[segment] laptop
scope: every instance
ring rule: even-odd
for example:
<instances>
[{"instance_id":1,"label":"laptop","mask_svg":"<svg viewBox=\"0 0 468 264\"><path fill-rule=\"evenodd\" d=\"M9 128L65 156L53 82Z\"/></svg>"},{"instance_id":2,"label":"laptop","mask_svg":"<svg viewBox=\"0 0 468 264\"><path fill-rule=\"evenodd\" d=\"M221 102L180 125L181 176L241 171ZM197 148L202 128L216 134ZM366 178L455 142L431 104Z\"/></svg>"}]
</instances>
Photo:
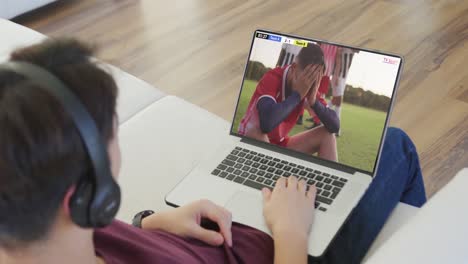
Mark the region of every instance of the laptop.
<instances>
[{"instance_id":1,"label":"laptop","mask_svg":"<svg viewBox=\"0 0 468 264\"><path fill-rule=\"evenodd\" d=\"M264 221L261 188L266 187L272 189L278 178L294 175L317 187L315 218L310 232L308 254L314 257L322 256L376 175L386 130L402 67L402 58L397 55L304 37L257 29L253 35L249 53L230 131L224 143L214 152L209 154L165 196L166 204L173 206L181 206L198 199L208 199L230 210L234 221L250 226L271 234ZM289 75L300 69L299 60L308 61L304 54L315 54L312 59L323 61L324 73L315 102L322 104L320 108L326 112L333 110L339 121L339 134L330 128L329 119L306 107L308 100L303 100L278 124L269 131L258 127L260 115L256 107L260 97L266 96L277 103L282 103L292 94ZM336 109L333 98L341 97L342 101L341 107Z\"/></svg>"}]
</instances>

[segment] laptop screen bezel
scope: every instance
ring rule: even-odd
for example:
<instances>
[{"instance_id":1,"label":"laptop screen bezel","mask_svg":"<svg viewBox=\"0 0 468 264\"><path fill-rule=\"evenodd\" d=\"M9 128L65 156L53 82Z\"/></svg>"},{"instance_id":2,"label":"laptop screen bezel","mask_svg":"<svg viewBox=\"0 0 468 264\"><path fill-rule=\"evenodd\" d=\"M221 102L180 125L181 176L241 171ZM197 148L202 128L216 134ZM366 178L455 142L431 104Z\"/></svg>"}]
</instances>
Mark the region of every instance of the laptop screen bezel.
<instances>
[{"instance_id":1,"label":"laptop screen bezel","mask_svg":"<svg viewBox=\"0 0 468 264\"><path fill-rule=\"evenodd\" d=\"M239 137L244 142L260 146L276 152L325 166L352 174L359 172L374 177L378 168L384 141L388 126L389 121L396 96L396 92L398 87L402 70L404 60L401 55L348 45L336 43L324 40L310 38L283 33L262 29L258 29L254 31L251 42L250 48L244 68L243 78L242 79L234 113L229 132L231 136ZM384 125L381 136L377 154L372 172L337 162L324 159L311 155L269 143L247 137L233 132L234 124L239 105L240 98L242 93L246 73L248 65L257 33L264 33L307 41L324 43L357 50L398 58L400 60L396 77Z\"/></svg>"}]
</instances>

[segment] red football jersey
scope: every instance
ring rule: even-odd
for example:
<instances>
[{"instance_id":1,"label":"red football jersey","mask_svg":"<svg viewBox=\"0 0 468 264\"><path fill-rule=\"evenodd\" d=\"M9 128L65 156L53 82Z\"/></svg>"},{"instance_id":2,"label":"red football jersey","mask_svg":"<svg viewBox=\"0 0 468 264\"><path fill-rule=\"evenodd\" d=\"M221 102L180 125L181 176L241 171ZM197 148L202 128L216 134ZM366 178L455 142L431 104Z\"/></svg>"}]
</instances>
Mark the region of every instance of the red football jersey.
<instances>
[{"instance_id":1,"label":"red football jersey","mask_svg":"<svg viewBox=\"0 0 468 264\"><path fill-rule=\"evenodd\" d=\"M289 66L275 68L269 71L261 78L251 99L246 112L240 123L238 131L239 134L244 135L250 129L260 129L259 116L257 109L257 103L261 97L269 97L279 103L285 100L285 94L286 78ZM268 133L268 137L271 143L284 146L287 141L288 134L296 123L299 116L303 114L304 110L304 98L284 121L279 124L278 126Z\"/></svg>"}]
</instances>

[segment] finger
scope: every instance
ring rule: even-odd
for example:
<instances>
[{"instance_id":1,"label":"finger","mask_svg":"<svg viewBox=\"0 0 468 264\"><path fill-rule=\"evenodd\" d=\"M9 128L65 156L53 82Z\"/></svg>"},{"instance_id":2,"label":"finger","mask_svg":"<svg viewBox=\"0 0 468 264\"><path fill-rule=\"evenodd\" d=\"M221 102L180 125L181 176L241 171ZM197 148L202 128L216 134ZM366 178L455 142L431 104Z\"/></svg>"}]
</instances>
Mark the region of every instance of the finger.
<instances>
[{"instance_id":1,"label":"finger","mask_svg":"<svg viewBox=\"0 0 468 264\"><path fill-rule=\"evenodd\" d=\"M211 202L206 204L206 206L202 212L202 217L206 217L211 220L218 224L219 228L220 228L220 232L229 246L232 246L232 234L231 230L232 222L232 218L229 214L229 216L224 213L224 208L221 207Z\"/></svg>"},{"instance_id":2,"label":"finger","mask_svg":"<svg viewBox=\"0 0 468 264\"><path fill-rule=\"evenodd\" d=\"M307 190L307 194L306 196L314 202L315 201L316 193L316 187L315 185L311 185L309 188L308 192Z\"/></svg>"},{"instance_id":3,"label":"finger","mask_svg":"<svg viewBox=\"0 0 468 264\"><path fill-rule=\"evenodd\" d=\"M307 184L305 180L301 179L298 184L298 189L301 193L305 195L307 190Z\"/></svg>"},{"instance_id":4,"label":"finger","mask_svg":"<svg viewBox=\"0 0 468 264\"><path fill-rule=\"evenodd\" d=\"M271 196L271 191L270 189L265 187L265 188L262 189L263 198L264 204L270 200Z\"/></svg>"},{"instance_id":5,"label":"finger","mask_svg":"<svg viewBox=\"0 0 468 264\"><path fill-rule=\"evenodd\" d=\"M320 86L321 80L321 76L317 75L315 81L315 86L312 88L316 91L318 91L318 90Z\"/></svg>"},{"instance_id":6,"label":"finger","mask_svg":"<svg viewBox=\"0 0 468 264\"><path fill-rule=\"evenodd\" d=\"M274 190L286 188L284 187L287 187L287 182L285 178L284 177L280 177L277 181L275 185L275 186Z\"/></svg>"},{"instance_id":7,"label":"finger","mask_svg":"<svg viewBox=\"0 0 468 264\"><path fill-rule=\"evenodd\" d=\"M312 83L312 82L317 80L319 72L320 72L320 65L314 65L315 67L314 66L314 70L309 76L309 78L308 76L310 82Z\"/></svg>"},{"instance_id":8,"label":"finger","mask_svg":"<svg viewBox=\"0 0 468 264\"><path fill-rule=\"evenodd\" d=\"M287 185L288 189L297 189L297 183L298 181L296 177L295 176L291 176L288 178L288 182Z\"/></svg>"},{"instance_id":9,"label":"finger","mask_svg":"<svg viewBox=\"0 0 468 264\"><path fill-rule=\"evenodd\" d=\"M318 83L316 79L315 78L312 82L311 87L312 94L315 94L318 86L317 83Z\"/></svg>"},{"instance_id":10,"label":"finger","mask_svg":"<svg viewBox=\"0 0 468 264\"><path fill-rule=\"evenodd\" d=\"M314 89L318 90L320 86L321 81L323 76L323 74L321 70L319 70L316 74L316 87L315 85Z\"/></svg>"},{"instance_id":11,"label":"finger","mask_svg":"<svg viewBox=\"0 0 468 264\"><path fill-rule=\"evenodd\" d=\"M226 225L225 226L225 231L221 230L224 235L224 236L227 241L228 246L232 247L233 243L232 234L232 213L226 210L224 211L227 211L227 215L225 212L225 220Z\"/></svg>"},{"instance_id":12,"label":"finger","mask_svg":"<svg viewBox=\"0 0 468 264\"><path fill-rule=\"evenodd\" d=\"M308 65L307 65L304 69L303 73L307 76L308 75L312 72L313 72L314 66L316 65L310 64Z\"/></svg>"},{"instance_id":13,"label":"finger","mask_svg":"<svg viewBox=\"0 0 468 264\"><path fill-rule=\"evenodd\" d=\"M322 67L323 66L319 65L314 73L314 78L319 81L320 81L322 73Z\"/></svg>"},{"instance_id":14,"label":"finger","mask_svg":"<svg viewBox=\"0 0 468 264\"><path fill-rule=\"evenodd\" d=\"M307 82L309 82L310 77L313 72L314 68L314 66L316 65L310 64L306 66L303 70L301 74L302 74L302 78Z\"/></svg>"},{"instance_id":15,"label":"finger","mask_svg":"<svg viewBox=\"0 0 468 264\"><path fill-rule=\"evenodd\" d=\"M311 65L313 64L309 65L308 67L310 68L307 69L305 73L308 80L310 80L314 78L314 75L317 70L317 66L319 65ZM312 66L310 67L309 66Z\"/></svg>"},{"instance_id":16,"label":"finger","mask_svg":"<svg viewBox=\"0 0 468 264\"><path fill-rule=\"evenodd\" d=\"M231 231L232 223L232 215L230 214L228 215L224 215L219 217L216 221L220 229L220 231L229 247L232 247L232 229Z\"/></svg>"},{"instance_id":17,"label":"finger","mask_svg":"<svg viewBox=\"0 0 468 264\"><path fill-rule=\"evenodd\" d=\"M308 69L308 74L312 74L317 70L319 65L315 64L311 64L308 66L312 66Z\"/></svg>"},{"instance_id":18,"label":"finger","mask_svg":"<svg viewBox=\"0 0 468 264\"><path fill-rule=\"evenodd\" d=\"M323 70L324 67L322 65L322 67L318 74L318 77L317 77L319 81L320 82L324 75Z\"/></svg>"},{"instance_id":19,"label":"finger","mask_svg":"<svg viewBox=\"0 0 468 264\"><path fill-rule=\"evenodd\" d=\"M223 207L220 207L224 210L223 211L228 218L232 218L232 215L231 211L230 211Z\"/></svg>"},{"instance_id":20,"label":"finger","mask_svg":"<svg viewBox=\"0 0 468 264\"><path fill-rule=\"evenodd\" d=\"M221 246L224 241L224 240L223 236L219 233L218 232L206 229L198 225L194 225L191 229L191 232L190 236L194 238L198 239L210 245L215 246Z\"/></svg>"}]
</instances>

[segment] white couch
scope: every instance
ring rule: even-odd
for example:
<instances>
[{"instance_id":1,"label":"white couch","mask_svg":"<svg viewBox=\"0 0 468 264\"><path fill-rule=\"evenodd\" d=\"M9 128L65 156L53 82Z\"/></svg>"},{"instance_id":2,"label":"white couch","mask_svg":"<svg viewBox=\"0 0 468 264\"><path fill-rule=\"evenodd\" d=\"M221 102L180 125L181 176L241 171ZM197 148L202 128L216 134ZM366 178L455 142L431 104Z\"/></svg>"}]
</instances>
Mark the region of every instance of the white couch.
<instances>
[{"instance_id":1,"label":"white couch","mask_svg":"<svg viewBox=\"0 0 468 264\"><path fill-rule=\"evenodd\" d=\"M58 1L56 0L0 0L0 18L9 19L13 18L17 16L35 9L55 1Z\"/></svg>"},{"instance_id":2,"label":"white couch","mask_svg":"<svg viewBox=\"0 0 468 264\"><path fill-rule=\"evenodd\" d=\"M182 99L168 95L129 74L111 66L112 72L118 83L120 94L118 102L118 108L120 127L119 134L123 158L122 169L119 181L122 188L122 205L117 217L126 222L130 222L134 214L144 209L164 210L169 207L164 202L165 195L207 154L214 150L228 135L229 123L215 115ZM36 43L46 37L41 34L6 20L0 20L0 36L10 36L0 44L0 62L6 60L10 52L15 48ZM368 256L372 255L393 233L414 216L418 209L408 205L401 203L395 209L387 223L370 250Z\"/></svg>"}]
</instances>

